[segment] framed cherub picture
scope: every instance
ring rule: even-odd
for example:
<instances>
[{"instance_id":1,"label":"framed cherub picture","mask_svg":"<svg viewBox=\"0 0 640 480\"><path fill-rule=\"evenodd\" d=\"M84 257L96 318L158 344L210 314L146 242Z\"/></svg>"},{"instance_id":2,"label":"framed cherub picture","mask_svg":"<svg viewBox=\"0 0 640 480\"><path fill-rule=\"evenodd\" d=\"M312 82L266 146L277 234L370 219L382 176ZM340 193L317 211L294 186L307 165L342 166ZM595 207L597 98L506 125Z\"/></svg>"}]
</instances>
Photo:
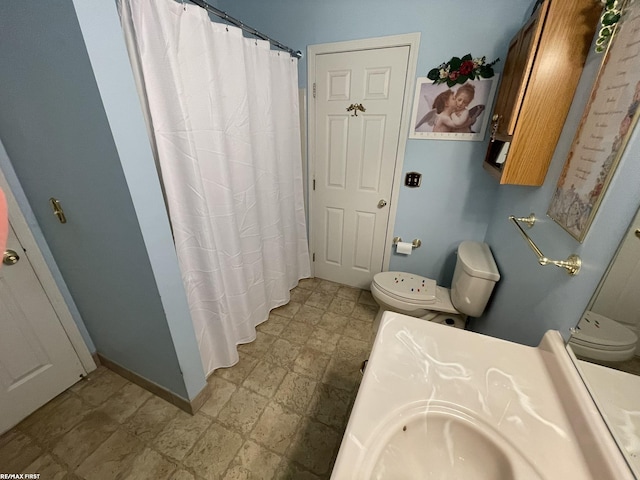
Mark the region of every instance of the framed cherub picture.
<instances>
[{"instance_id":1,"label":"framed cherub picture","mask_svg":"<svg viewBox=\"0 0 640 480\"><path fill-rule=\"evenodd\" d=\"M427 77L418 77L413 107L412 122L409 138L416 139L428 139L482 141L485 136L489 117L498 82L498 75L494 74L493 78L470 80L450 86L446 83L437 84Z\"/></svg>"}]
</instances>

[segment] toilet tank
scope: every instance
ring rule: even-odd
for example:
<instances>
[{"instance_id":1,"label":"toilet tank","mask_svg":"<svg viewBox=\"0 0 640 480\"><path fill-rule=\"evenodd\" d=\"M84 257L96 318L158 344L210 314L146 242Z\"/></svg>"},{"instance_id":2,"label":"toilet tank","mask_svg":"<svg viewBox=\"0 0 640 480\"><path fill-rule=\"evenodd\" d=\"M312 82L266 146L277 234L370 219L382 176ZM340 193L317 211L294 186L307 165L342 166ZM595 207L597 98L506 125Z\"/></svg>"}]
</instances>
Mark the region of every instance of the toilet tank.
<instances>
[{"instance_id":1,"label":"toilet tank","mask_svg":"<svg viewBox=\"0 0 640 480\"><path fill-rule=\"evenodd\" d=\"M456 264L452 283L451 294L452 303L458 311L472 317L478 317L483 313L494 287L500 276L493 256L487 244L473 241L463 241L458 247Z\"/></svg>"}]
</instances>

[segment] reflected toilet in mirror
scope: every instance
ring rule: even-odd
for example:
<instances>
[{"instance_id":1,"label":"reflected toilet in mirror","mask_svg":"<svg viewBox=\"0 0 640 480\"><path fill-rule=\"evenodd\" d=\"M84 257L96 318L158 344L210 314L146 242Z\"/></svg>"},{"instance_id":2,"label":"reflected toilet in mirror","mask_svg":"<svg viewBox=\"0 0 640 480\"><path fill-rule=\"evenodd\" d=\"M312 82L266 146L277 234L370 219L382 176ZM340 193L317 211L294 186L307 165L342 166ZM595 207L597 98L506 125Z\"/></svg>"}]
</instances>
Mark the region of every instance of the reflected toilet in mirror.
<instances>
[{"instance_id":1,"label":"reflected toilet in mirror","mask_svg":"<svg viewBox=\"0 0 640 480\"><path fill-rule=\"evenodd\" d=\"M611 367L631 373L640 375L640 347L637 342L640 331L640 296L637 292L640 284L640 239L636 233L640 225L640 212L638 212L630 224L607 271L603 277L590 302L586 311L572 332L569 345L578 358Z\"/></svg>"},{"instance_id":2,"label":"reflected toilet in mirror","mask_svg":"<svg viewBox=\"0 0 640 480\"><path fill-rule=\"evenodd\" d=\"M632 359L635 353L638 337L633 331L612 319L587 310L573 331L569 344L578 358L599 362L623 362Z\"/></svg>"}]
</instances>

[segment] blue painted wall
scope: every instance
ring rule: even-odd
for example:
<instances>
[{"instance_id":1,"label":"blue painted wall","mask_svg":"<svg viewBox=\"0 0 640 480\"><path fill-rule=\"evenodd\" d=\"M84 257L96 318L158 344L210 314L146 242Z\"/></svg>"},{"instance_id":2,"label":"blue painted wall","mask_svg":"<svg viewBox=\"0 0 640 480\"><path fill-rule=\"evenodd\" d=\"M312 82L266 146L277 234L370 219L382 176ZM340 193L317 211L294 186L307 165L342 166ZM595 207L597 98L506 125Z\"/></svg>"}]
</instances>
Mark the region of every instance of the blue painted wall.
<instances>
[{"instance_id":1,"label":"blue painted wall","mask_svg":"<svg viewBox=\"0 0 640 480\"><path fill-rule=\"evenodd\" d=\"M219 8L290 47L305 52L308 45L417 32L422 33L417 66L418 76L425 76L429 70L452 57L471 53L475 56L486 55L488 59L505 58L508 42L522 24L532 5L532 0L494 0L487 2L468 0L449 2L430 0L407 0L395 3L382 0L332 0L320 2L281 0L266 2L255 0L218 0ZM460 142L425 140L408 140L402 172L417 171L423 174L422 186L416 190L401 186L394 234L408 240L420 238L424 245L408 257L393 253L389 269L409 271L434 278L441 284L449 285L453 271L455 248L464 239L484 240L498 188L498 184L483 171L482 164L487 142ZM299 85L306 88L307 76L306 58L302 58L299 70Z\"/></svg>"},{"instance_id":2,"label":"blue painted wall","mask_svg":"<svg viewBox=\"0 0 640 480\"><path fill-rule=\"evenodd\" d=\"M57 265L42 232L22 187L16 175L12 165L4 147L0 141L0 168L23 215L50 271L76 325L90 353L94 354L97 350L88 332L71 294Z\"/></svg>"},{"instance_id":3,"label":"blue painted wall","mask_svg":"<svg viewBox=\"0 0 640 480\"><path fill-rule=\"evenodd\" d=\"M591 55L544 185L540 188L500 186L481 169L487 142L449 142L408 140L403 172L416 170L425 175L420 189L401 188L395 233L405 239L421 238L424 245L409 257L393 256L389 269L409 271L436 278L443 286L450 283L456 246L463 239L485 240L491 245L503 277L484 316L472 322L472 328L483 333L531 345L537 344L546 329L560 329L566 338L570 327L574 326L588 302L640 202L640 164L637 160L640 144L637 133L629 145L589 234L581 246L545 215L602 57ZM335 0L324 2L298 2L294 0L279 0L271 2L219 0L220 8L293 48L304 51L307 45L419 31L422 35L418 61L418 74L424 76L428 70L453 56L468 53L504 58L508 42L529 15L533 2L528 0L479 2L468 0L455 2L409 1L393 4L385 1ZM511 214L525 216L533 211L541 219L531 232L545 254L562 260L575 251L583 257L584 265L579 276L571 278L558 268L538 266L532 253L507 218ZM304 58L300 64L300 86L306 86L306 64Z\"/></svg>"},{"instance_id":4,"label":"blue painted wall","mask_svg":"<svg viewBox=\"0 0 640 480\"><path fill-rule=\"evenodd\" d=\"M557 329L568 339L570 327L575 326L603 275L640 204L640 129L636 128L622 158L586 237L581 245L545 214L569 151L603 56L594 54L592 49L586 65L545 182L540 188L506 186L500 187L485 240L490 244L502 275L490 307L482 318L475 320L472 325L475 330L510 340L532 345L537 344L546 330ZM560 260L566 259L571 253L579 253L584 266L577 276L571 278L562 270L552 266L539 267L535 257L508 219L508 215L525 216L534 211L540 221L528 232L546 256Z\"/></svg>"},{"instance_id":5,"label":"blue painted wall","mask_svg":"<svg viewBox=\"0 0 640 480\"><path fill-rule=\"evenodd\" d=\"M54 0L47 2L30 1L0 5L0 84L0 136L20 182L98 352L111 360L184 398L191 398L206 385L185 297L177 272L177 262L160 190L119 28L115 5L110 2L81 2L77 17L72 0ZM51 195L61 200L69 221L62 226L52 214L47 201Z\"/></svg>"}]
</instances>

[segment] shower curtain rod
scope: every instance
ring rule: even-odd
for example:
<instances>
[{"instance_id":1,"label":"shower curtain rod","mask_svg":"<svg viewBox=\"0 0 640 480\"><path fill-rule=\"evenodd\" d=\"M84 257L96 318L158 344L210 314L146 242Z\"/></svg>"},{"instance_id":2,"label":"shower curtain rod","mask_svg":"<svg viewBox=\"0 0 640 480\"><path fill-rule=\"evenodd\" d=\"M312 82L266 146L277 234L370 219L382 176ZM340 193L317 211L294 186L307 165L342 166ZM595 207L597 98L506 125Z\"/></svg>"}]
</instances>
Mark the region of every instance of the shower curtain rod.
<instances>
[{"instance_id":1,"label":"shower curtain rod","mask_svg":"<svg viewBox=\"0 0 640 480\"><path fill-rule=\"evenodd\" d=\"M218 17L224 19L224 20L261 39L269 42L276 47L287 52L293 56L299 59L302 57L302 51L296 51L269 37L229 15L225 12L218 9L212 6L203 0L188 0Z\"/></svg>"}]
</instances>

